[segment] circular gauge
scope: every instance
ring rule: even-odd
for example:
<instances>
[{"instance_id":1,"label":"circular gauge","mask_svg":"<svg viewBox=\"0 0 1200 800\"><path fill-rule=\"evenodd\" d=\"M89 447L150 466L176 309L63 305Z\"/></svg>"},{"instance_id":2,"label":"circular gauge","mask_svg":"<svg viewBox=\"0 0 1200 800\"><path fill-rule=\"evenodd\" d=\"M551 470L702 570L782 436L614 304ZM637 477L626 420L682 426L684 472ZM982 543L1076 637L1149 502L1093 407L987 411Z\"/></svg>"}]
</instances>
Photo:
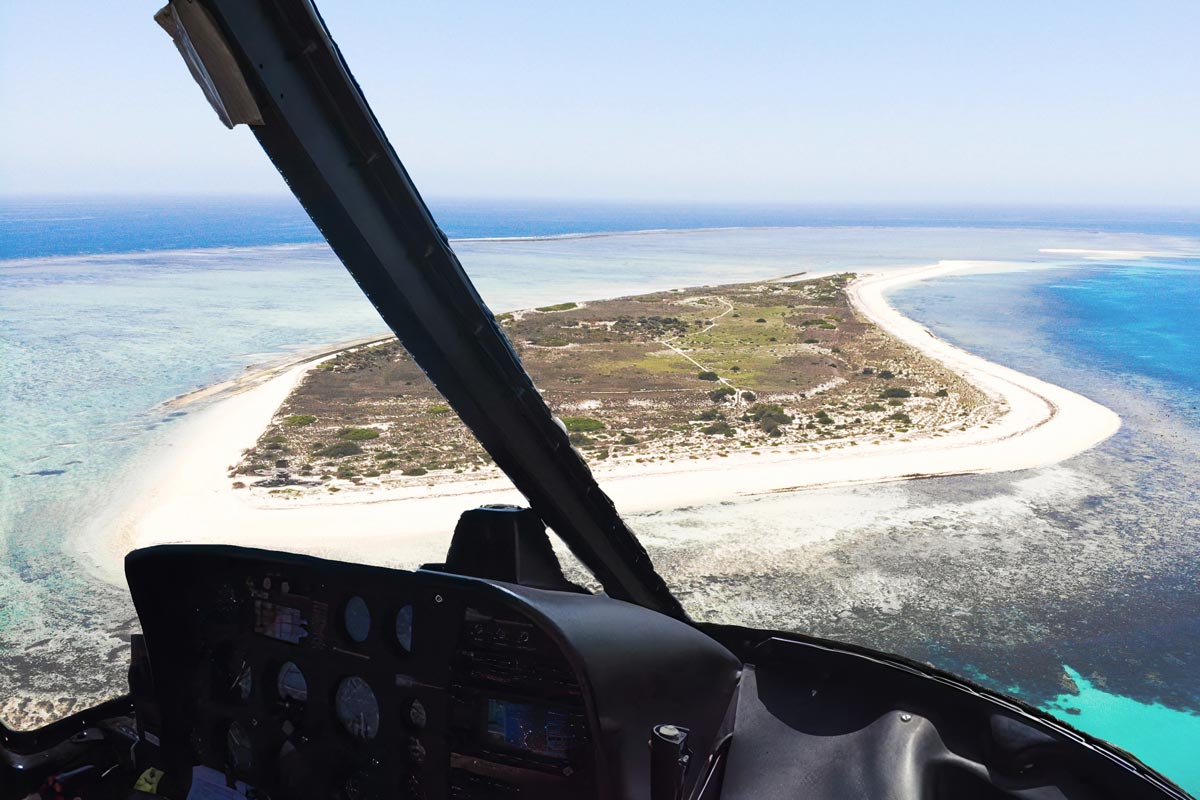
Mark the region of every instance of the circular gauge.
<instances>
[{"instance_id":1,"label":"circular gauge","mask_svg":"<svg viewBox=\"0 0 1200 800\"><path fill-rule=\"evenodd\" d=\"M407 652L411 652L412 648L413 624L413 605L405 605L397 612L395 620L395 633L398 644Z\"/></svg>"},{"instance_id":2,"label":"circular gauge","mask_svg":"<svg viewBox=\"0 0 1200 800\"><path fill-rule=\"evenodd\" d=\"M280 699L286 702L291 701L302 703L307 701L307 682L303 673L297 665L289 661L281 667L277 677L276 687Z\"/></svg>"},{"instance_id":3,"label":"circular gauge","mask_svg":"<svg viewBox=\"0 0 1200 800\"><path fill-rule=\"evenodd\" d=\"M380 719L380 708L374 692L364 680L356 676L346 677L339 685L335 697L335 711L338 719L346 731L353 737L362 741L373 739L378 731Z\"/></svg>"},{"instance_id":4,"label":"circular gauge","mask_svg":"<svg viewBox=\"0 0 1200 800\"><path fill-rule=\"evenodd\" d=\"M347 635L355 642L361 643L366 640L370 630L371 620L370 610L365 600L358 596L354 596L347 602L344 613L344 625Z\"/></svg>"},{"instance_id":5,"label":"circular gauge","mask_svg":"<svg viewBox=\"0 0 1200 800\"><path fill-rule=\"evenodd\" d=\"M230 763L234 770L240 774L246 774L252 767L252 745L250 737L240 722L234 721L228 728L226 736L227 753Z\"/></svg>"}]
</instances>

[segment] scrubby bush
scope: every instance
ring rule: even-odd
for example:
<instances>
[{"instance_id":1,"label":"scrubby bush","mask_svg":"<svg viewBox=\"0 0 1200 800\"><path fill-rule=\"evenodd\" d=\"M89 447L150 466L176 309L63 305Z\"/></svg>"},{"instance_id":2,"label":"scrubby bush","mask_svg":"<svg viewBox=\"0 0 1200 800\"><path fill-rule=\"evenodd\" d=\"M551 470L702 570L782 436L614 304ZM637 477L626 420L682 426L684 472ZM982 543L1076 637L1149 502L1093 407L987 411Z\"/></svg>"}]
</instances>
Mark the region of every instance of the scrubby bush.
<instances>
[{"instance_id":1,"label":"scrubby bush","mask_svg":"<svg viewBox=\"0 0 1200 800\"><path fill-rule=\"evenodd\" d=\"M877 403L869 403L862 406L861 409L862 411L871 412L876 412L885 410L883 406Z\"/></svg>"},{"instance_id":2,"label":"scrubby bush","mask_svg":"<svg viewBox=\"0 0 1200 800\"><path fill-rule=\"evenodd\" d=\"M444 414L450 412L451 408L447 405L443 404L437 404L430 407L429 410L429 414Z\"/></svg>"},{"instance_id":3,"label":"scrubby bush","mask_svg":"<svg viewBox=\"0 0 1200 800\"><path fill-rule=\"evenodd\" d=\"M283 425L291 427L298 427L310 425L316 421L317 417L313 415L301 414L296 415L291 415L285 418L282 422Z\"/></svg>"},{"instance_id":4,"label":"scrubby bush","mask_svg":"<svg viewBox=\"0 0 1200 800\"><path fill-rule=\"evenodd\" d=\"M875 370L870 367L866 367L862 369L862 374L870 376L874 374Z\"/></svg>"},{"instance_id":5,"label":"scrubby bush","mask_svg":"<svg viewBox=\"0 0 1200 800\"><path fill-rule=\"evenodd\" d=\"M948 397L949 395L948 391L944 388L942 388L933 394L935 397L942 398Z\"/></svg>"},{"instance_id":6,"label":"scrubby bush","mask_svg":"<svg viewBox=\"0 0 1200 800\"><path fill-rule=\"evenodd\" d=\"M604 429L603 423L596 419L585 417L563 417L562 421L568 432L592 432Z\"/></svg>"},{"instance_id":7,"label":"scrubby bush","mask_svg":"<svg viewBox=\"0 0 1200 800\"><path fill-rule=\"evenodd\" d=\"M793 418L784 412L781 406L775 404L757 403L748 410L746 416L747 420L753 422L764 432L771 436L780 435L779 427L793 423Z\"/></svg>"},{"instance_id":8,"label":"scrubby bush","mask_svg":"<svg viewBox=\"0 0 1200 800\"><path fill-rule=\"evenodd\" d=\"M362 448L356 443L351 441L343 441L326 446L315 451L315 455L323 457L334 458L342 458L347 456L359 454L363 452Z\"/></svg>"},{"instance_id":9,"label":"scrubby bush","mask_svg":"<svg viewBox=\"0 0 1200 800\"><path fill-rule=\"evenodd\" d=\"M589 446L595 442L592 438L581 432L569 433L568 438L571 444L577 447Z\"/></svg>"},{"instance_id":10,"label":"scrubby bush","mask_svg":"<svg viewBox=\"0 0 1200 800\"><path fill-rule=\"evenodd\" d=\"M573 302L566 302L562 303L535 308L538 312L555 312L571 310L577 308L577 303Z\"/></svg>"},{"instance_id":11,"label":"scrubby bush","mask_svg":"<svg viewBox=\"0 0 1200 800\"><path fill-rule=\"evenodd\" d=\"M406 476L422 476L427 474L429 471L422 467L415 467L403 470L402 474Z\"/></svg>"},{"instance_id":12,"label":"scrubby bush","mask_svg":"<svg viewBox=\"0 0 1200 800\"><path fill-rule=\"evenodd\" d=\"M890 387L880 392L880 397L885 399L892 398L908 398L912 396L912 394L910 390L900 387Z\"/></svg>"},{"instance_id":13,"label":"scrubby bush","mask_svg":"<svg viewBox=\"0 0 1200 800\"><path fill-rule=\"evenodd\" d=\"M722 435L727 437L731 437L735 434L735 430L728 422L721 420L701 429L701 432L710 435Z\"/></svg>"},{"instance_id":14,"label":"scrubby bush","mask_svg":"<svg viewBox=\"0 0 1200 800\"><path fill-rule=\"evenodd\" d=\"M347 441L364 441L379 438L380 434L378 430L371 428L347 427L339 430L337 434L338 438Z\"/></svg>"},{"instance_id":15,"label":"scrubby bush","mask_svg":"<svg viewBox=\"0 0 1200 800\"><path fill-rule=\"evenodd\" d=\"M893 420L906 426L912 425L912 421L909 415L903 412L897 412L889 415L888 419Z\"/></svg>"},{"instance_id":16,"label":"scrubby bush","mask_svg":"<svg viewBox=\"0 0 1200 800\"><path fill-rule=\"evenodd\" d=\"M631 445L638 444L639 440L635 437L627 433L622 436L620 443L624 445Z\"/></svg>"},{"instance_id":17,"label":"scrubby bush","mask_svg":"<svg viewBox=\"0 0 1200 800\"><path fill-rule=\"evenodd\" d=\"M753 402L757 400L757 394L751 391L743 391L741 394L741 400L748 402Z\"/></svg>"},{"instance_id":18,"label":"scrubby bush","mask_svg":"<svg viewBox=\"0 0 1200 800\"><path fill-rule=\"evenodd\" d=\"M716 381L720 379L716 372L708 371L702 371L697 376L699 380L708 381Z\"/></svg>"},{"instance_id":19,"label":"scrubby bush","mask_svg":"<svg viewBox=\"0 0 1200 800\"><path fill-rule=\"evenodd\" d=\"M882 370L877 374L881 379L888 380L892 379L895 377L894 373L888 370Z\"/></svg>"},{"instance_id":20,"label":"scrubby bush","mask_svg":"<svg viewBox=\"0 0 1200 800\"><path fill-rule=\"evenodd\" d=\"M545 347L564 347L570 344L568 340L559 336L546 336L534 342L537 345Z\"/></svg>"},{"instance_id":21,"label":"scrubby bush","mask_svg":"<svg viewBox=\"0 0 1200 800\"><path fill-rule=\"evenodd\" d=\"M710 392L708 395L713 402L720 402L726 398L736 394L736 390L730 387L724 386Z\"/></svg>"},{"instance_id":22,"label":"scrubby bush","mask_svg":"<svg viewBox=\"0 0 1200 800\"><path fill-rule=\"evenodd\" d=\"M804 343L809 344L814 344L819 343L819 340L815 338L808 338L804 340Z\"/></svg>"},{"instance_id":23,"label":"scrubby bush","mask_svg":"<svg viewBox=\"0 0 1200 800\"><path fill-rule=\"evenodd\" d=\"M763 324L766 323L766 319L760 317L755 320L755 322L759 324Z\"/></svg>"}]
</instances>

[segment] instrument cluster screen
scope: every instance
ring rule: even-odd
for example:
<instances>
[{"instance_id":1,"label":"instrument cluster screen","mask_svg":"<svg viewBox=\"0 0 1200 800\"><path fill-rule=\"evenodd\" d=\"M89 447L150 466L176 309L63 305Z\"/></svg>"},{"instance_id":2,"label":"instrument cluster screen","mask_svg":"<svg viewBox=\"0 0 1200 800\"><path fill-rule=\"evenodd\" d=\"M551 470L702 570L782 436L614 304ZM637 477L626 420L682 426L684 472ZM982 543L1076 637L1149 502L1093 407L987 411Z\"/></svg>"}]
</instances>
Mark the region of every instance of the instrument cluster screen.
<instances>
[{"instance_id":1,"label":"instrument cluster screen","mask_svg":"<svg viewBox=\"0 0 1200 800\"><path fill-rule=\"evenodd\" d=\"M280 641L297 644L308 635L308 623L299 609L281 605L256 598L254 605L254 632Z\"/></svg>"},{"instance_id":2,"label":"instrument cluster screen","mask_svg":"<svg viewBox=\"0 0 1200 800\"><path fill-rule=\"evenodd\" d=\"M487 699L486 732L487 739L493 744L540 756L563 760L567 758L569 747L575 738L572 729L572 720L568 713L549 709L533 704L494 699Z\"/></svg>"}]
</instances>

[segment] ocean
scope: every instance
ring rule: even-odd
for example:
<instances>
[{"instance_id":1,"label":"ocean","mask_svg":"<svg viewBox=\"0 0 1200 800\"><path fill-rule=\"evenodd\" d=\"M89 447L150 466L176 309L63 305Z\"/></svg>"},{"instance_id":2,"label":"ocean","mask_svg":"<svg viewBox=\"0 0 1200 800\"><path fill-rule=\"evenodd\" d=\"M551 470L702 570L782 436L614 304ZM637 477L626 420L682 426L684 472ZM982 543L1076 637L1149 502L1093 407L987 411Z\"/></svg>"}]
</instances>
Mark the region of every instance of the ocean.
<instances>
[{"instance_id":1,"label":"ocean","mask_svg":"<svg viewBox=\"0 0 1200 800\"><path fill-rule=\"evenodd\" d=\"M502 310L688 285L749 280L802 271L881 269L955 259L1007 262L1005 269L942 278L904 288L891 299L901 311L972 352L1087 395L1119 412L1125 425L1114 439L1065 463L1037 470L813 492L635 516L631 523L694 617L790 629L859 642L935 663L1021 697L1130 750L1193 792L1200 792L1194 745L1200 737L1200 479L1200 332L1200 215L1158 210L669 207L579 203L442 201L430 205L491 308ZM384 331L379 319L292 200L253 198L0 199L0 654L0 713L14 723L119 693L132 613L104 538L118 498L134 490L187 412L162 406L177 395L328 344ZM828 531L818 548L787 545L799 519L806 530ZM13 702L18 695L48 704L42 710ZM1111 251L1099 257L1044 250ZM729 531L714 548L711 531ZM1118 251L1159 254L1130 259Z\"/></svg>"}]
</instances>

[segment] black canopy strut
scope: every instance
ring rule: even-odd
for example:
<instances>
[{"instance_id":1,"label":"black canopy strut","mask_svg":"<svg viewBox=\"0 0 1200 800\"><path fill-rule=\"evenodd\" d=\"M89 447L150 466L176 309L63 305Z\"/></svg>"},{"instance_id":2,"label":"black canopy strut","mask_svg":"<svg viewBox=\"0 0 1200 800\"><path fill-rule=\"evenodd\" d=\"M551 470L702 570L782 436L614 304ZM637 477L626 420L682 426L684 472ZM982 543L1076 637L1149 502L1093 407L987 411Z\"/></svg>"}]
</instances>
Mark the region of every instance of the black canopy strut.
<instances>
[{"instance_id":1,"label":"black canopy strut","mask_svg":"<svg viewBox=\"0 0 1200 800\"><path fill-rule=\"evenodd\" d=\"M647 556L558 424L457 259L384 134L315 8L306 0L201 0L202 9L187 0L175 0L159 17L168 15L182 31L173 31L182 53L197 56L203 68L191 68L227 125L245 121L327 241L392 330L495 461L545 521L600 580L608 594L681 618L686 616ZM417 32L397 32L398 46ZM411 119L418 125L420 109L412 108ZM222 93L237 95L222 104Z\"/></svg>"}]
</instances>

